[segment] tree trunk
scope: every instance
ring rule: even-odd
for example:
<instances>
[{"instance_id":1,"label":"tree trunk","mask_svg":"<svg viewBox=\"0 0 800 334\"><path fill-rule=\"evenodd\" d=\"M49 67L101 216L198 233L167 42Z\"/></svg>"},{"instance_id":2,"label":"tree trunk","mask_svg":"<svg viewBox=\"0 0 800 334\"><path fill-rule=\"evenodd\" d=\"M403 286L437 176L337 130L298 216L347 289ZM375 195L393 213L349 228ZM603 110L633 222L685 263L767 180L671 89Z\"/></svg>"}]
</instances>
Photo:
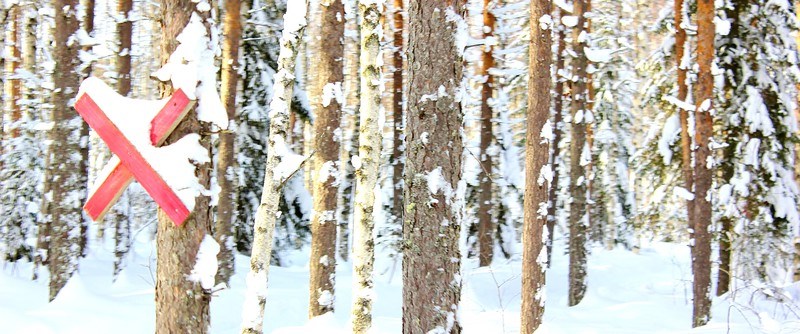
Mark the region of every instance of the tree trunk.
<instances>
[{"instance_id":1,"label":"tree trunk","mask_svg":"<svg viewBox=\"0 0 800 334\"><path fill-rule=\"evenodd\" d=\"M545 299L545 275L547 255L542 253L548 232L545 228L547 217L548 190L547 186L551 181L544 179L542 171L546 166L549 156L548 142L542 140L542 130L550 116L550 99L552 51L551 52L552 37L551 33L552 25L543 28L538 18L551 13L551 0L540 0L532 2L530 26L532 36L529 51L529 64L528 107L526 145L526 180L524 202L523 251L521 325L521 333L526 334L534 333L542 322Z\"/></svg>"},{"instance_id":2,"label":"tree trunk","mask_svg":"<svg viewBox=\"0 0 800 334\"><path fill-rule=\"evenodd\" d=\"M586 26L585 10L589 0L575 0L574 5L574 14L578 19L578 23L573 29L573 50L576 55L574 59L573 72L577 78L572 85L572 115L570 177L570 194L572 198L569 216L569 283L568 306L575 306L582 300L586 290L587 230L587 210L586 198L588 177L586 167L590 160L589 149L586 144L586 130L587 126L584 118L587 108L588 91L587 86L587 60L584 50L584 44L580 37Z\"/></svg>"},{"instance_id":3,"label":"tree trunk","mask_svg":"<svg viewBox=\"0 0 800 334\"><path fill-rule=\"evenodd\" d=\"M341 85L343 78L343 68L342 64L344 23L342 19L344 12L342 0L334 0L320 6L320 27L319 54L315 57L316 69L311 94L311 101L316 117L314 125L314 147L316 151L314 158L315 174L313 182L314 193L313 214L311 222L312 241L310 263L310 287L309 317L315 317L334 310L334 290L336 259L335 253L337 225L336 216L339 181L338 171L340 119L343 100Z\"/></svg>"},{"instance_id":4,"label":"tree trunk","mask_svg":"<svg viewBox=\"0 0 800 334\"><path fill-rule=\"evenodd\" d=\"M372 324L372 304L374 296L373 270L375 253L373 233L375 222L375 218L373 210L375 198L374 193L378 181L382 136L378 121L381 102L381 68L378 59L380 55L381 29L383 6L374 2L368 4L360 3L358 6L361 19L361 53L360 69L361 77L359 157L360 166L355 166L356 186L353 238L353 266L354 276L352 317L353 333L368 333Z\"/></svg>"},{"instance_id":5,"label":"tree trunk","mask_svg":"<svg viewBox=\"0 0 800 334\"><path fill-rule=\"evenodd\" d=\"M156 304L156 333L206 333L210 324L209 303L211 295L202 289L200 284L187 279L195 264L199 248L206 234L210 234L211 224L210 197L198 196L195 200L195 209L181 227L177 227L160 207L158 211L158 226L156 242L157 252L157 265L155 294ZM161 64L165 64L178 45L176 38L187 24L193 12L204 18L207 13L196 12L194 3L189 0L162 0L160 17L161 21ZM182 121L167 139L164 145L168 145L190 133L199 133L201 146L210 151L210 126L199 122L194 111L190 111L190 115ZM195 173L201 186L208 188L210 184L210 163L205 163L197 166ZM162 98L172 94L174 88L168 83L161 83L159 88Z\"/></svg>"},{"instance_id":6,"label":"tree trunk","mask_svg":"<svg viewBox=\"0 0 800 334\"><path fill-rule=\"evenodd\" d=\"M686 101L688 94L687 74L688 58L684 66L684 57L688 56L686 49L687 33L683 27L684 7L684 0L675 0L674 17L676 30L675 37L675 48L677 63L677 72L678 100L682 101ZM679 107L679 113L681 128L682 171L684 180L684 187L688 192L693 192L694 180L692 158L692 139L688 131L689 127L689 111ZM694 200L687 200L687 219L690 230L694 229Z\"/></svg>"},{"instance_id":7,"label":"tree trunk","mask_svg":"<svg viewBox=\"0 0 800 334\"><path fill-rule=\"evenodd\" d=\"M3 114L6 115L0 123L4 125L0 130L3 134L3 139L16 138L20 135L19 126L12 126L21 118L21 107L18 103L21 97L21 80L16 77L17 71L20 67L21 60L20 35L20 24L22 17L22 8L20 4L11 4L6 13L6 24L4 40L5 46L5 63L4 61L5 75L3 87L4 91L4 97ZM11 133L4 133L11 127Z\"/></svg>"},{"instance_id":8,"label":"tree trunk","mask_svg":"<svg viewBox=\"0 0 800 334\"><path fill-rule=\"evenodd\" d=\"M359 41L358 6L355 0L346 1L345 30L344 44L345 62L345 80L344 84L345 102L343 108L342 122L341 126L343 139L341 148L340 167L343 178L340 188L341 193L338 199L339 217L337 229L338 254L342 260L347 261L349 256L350 248L350 225L354 208L353 199L355 195L356 182L355 170L352 164L351 157L358 154L359 136L359 99L360 89L359 58L360 50Z\"/></svg>"},{"instance_id":9,"label":"tree trunk","mask_svg":"<svg viewBox=\"0 0 800 334\"><path fill-rule=\"evenodd\" d=\"M494 205L492 197L493 187L492 177L493 167L493 156L488 152L494 138L492 121L493 109L489 103L494 93L494 79L490 71L494 66L494 46L484 46L482 57L482 66L480 75L486 77L481 89L481 109L480 162L481 168L479 174L479 198L478 219L479 229L478 233L479 243L479 266L490 266L493 257L495 225L492 218L492 214ZM483 17L483 33L484 41L494 37L495 17L491 10L492 0L484 0Z\"/></svg>"},{"instance_id":10,"label":"tree trunk","mask_svg":"<svg viewBox=\"0 0 800 334\"><path fill-rule=\"evenodd\" d=\"M694 238L691 249L692 259L692 270L694 279L693 290L693 327L702 326L709 322L711 305L710 294L711 284L710 277L711 265L710 261L711 239L709 229L711 222L711 205L708 194L712 180L712 169L707 160L711 155L709 144L712 134L712 108L714 80L711 69L715 51L714 43L715 33L715 25L713 21L715 14L715 5L713 0L697 0L697 20L698 24L697 45L697 60L699 68L695 93L696 109L695 116L696 124L695 143L696 147L695 156L697 162L694 167L695 181L695 207Z\"/></svg>"},{"instance_id":11,"label":"tree trunk","mask_svg":"<svg viewBox=\"0 0 800 334\"><path fill-rule=\"evenodd\" d=\"M556 66L554 104L554 120L553 127L554 137L552 143L552 154L550 163L553 173L553 179L549 189L547 226L548 232L548 238L546 242L547 254L548 258L547 267L549 268L551 264L555 225L557 220L556 213L558 202L558 196L559 180L560 176L559 167L562 161L560 158L561 153L559 144L562 136L563 124L564 80L559 74L565 67L565 59L564 54L566 46L566 35L564 26L560 24L556 23L554 29L557 29L556 38L558 43L556 57ZM567 14L563 9L559 9L559 19Z\"/></svg>"},{"instance_id":12,"label":"tree trunk","mask_svg":"<svg viewBox=\"0 0 800 334\"><path fill-rule=\"evenodd\" d=\"M50 142L48 149L49 164L45 179L45 188L49 190L51 197L49 212L51 219L48 259L50 271L50 300L52 301L71 276L77 270L78 258L82 249L73 246L81 244L83 217L81 205L85 202L87 192L86 185L85 151L80 145L85 139L85 124L69 104L78 90L82 75L78 71L80 61L78 57L80 46L70 41L71 37L78 31L80 24L77 11L55 10L55 16L53 58L55 62L53 77L55 88L51 96L53 111L52 119L54 126L49 132L48 138ZM78 0L54 0L53 8L75 8L78 4ZM73 159L77 155L82 159Z\"/></svg>"},{"instance_id":13,"label":"tree trunk","mask_svg":"<svg viewBox=\"0 0 800 334\"><path fill-rule=\"evenodd\" d=\"M234 182L235 174L235 133L230 131L223 131L219 136L218 158L216 171L218 184L220 188L217 210L217 220L214 227L214 236L221 247L217 257L219 262L219 268L216 281L228 284L234 270L232 219L236 194ZM236 103L237 87L239 80L239 46L242 34L240 0L226 0L223 27L222 66L220 98L226 109L229 121L232 125L236 123Z\"/></svg>"},{"instance_id":14,"label":"tree trunk","mask_svg":"<svg viewBox=\"0 0 800 334\"><path fill-rule=\"evenodd\" d=\"M404 60L403 54L404 40L403 36L404 30L404 0L394 0L394 11L393 18L394 24L393 49L392 98L392 119L393 123L392 132L392 141L393 141L391 158L392 172L392 199L390 224L392 222L399 226L402 224L404 215L403 196L403 178L404 164L403 154L405 149L403 140L404 130L404 114L403 110L404 106L404 80L403 76Z\"/></svg>"},{"instance_id":15,"label":"tree trunk","mask_svg":"<svg viewBox=\"0 0 800 334\"><path fill-rule=\"evenodd\" d=\"M463 46L455 38L456 33L466 34L466 23L463 18L465 0L411 0L409 10L409 72L408 113L406 118L408 147L405 180L405 219L403 230L405 249L403 264L403 334L433 332L454 334L462 332L457 317L461 289L459 236L463 209L459 203L463 198L461 178L462 142L462 114L460 102L455 98L461 88Z\"/></svg>"},{"instance_id":16,"label":"tree trunk","mask_svg":"<svg viewBox=\"0 0 800 334\"><path fill-rule=\"evenodd\" d=\"M263 316L266 299L267 283L273 240L273 234L277 217L279 200L283 183L288 175L275 175L275 172L281 164L286 146L286 141L291 137L289 117L294 85L294 71L300 40L305 23L292 26L285 25L280 42L280 51L273 95L270 104L271 116L263 190L254 225L254 238L252 250L250 271L247 278L247 292L244 300L242 334L260 334L263 330ZM306 17L306 3L301 1L287 3L287 12L300 17Z\"/></svg>"}]
</instances>

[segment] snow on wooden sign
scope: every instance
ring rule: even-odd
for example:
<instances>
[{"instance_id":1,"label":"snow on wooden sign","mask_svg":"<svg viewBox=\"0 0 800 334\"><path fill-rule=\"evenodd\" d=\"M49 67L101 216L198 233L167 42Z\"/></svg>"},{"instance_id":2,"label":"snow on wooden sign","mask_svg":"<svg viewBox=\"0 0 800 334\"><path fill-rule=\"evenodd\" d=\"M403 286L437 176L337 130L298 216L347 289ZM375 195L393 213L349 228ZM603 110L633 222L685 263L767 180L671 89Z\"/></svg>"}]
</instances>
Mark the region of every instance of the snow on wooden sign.
<instances>
[{"instance_id":1,"label":"snow on wooden sign","mask_svg":"<svg viewBox=\"0 0 800 334\"><path fill-rule=\"evenodd\" d=\"M74 108L107 145L115 155L99 175L84 209L93 220L100 220L134 178L138 181L177 226L182 225L193 209L198 187L190 182L195 178L185 178L186 172L194 176L194 168L190 161L204 162L208 153L198 152L197 135L188 135L169 146L159 147L195 104L180 88L168 99L157 101L149 101L124 98L96 78L89 78L83 82Z\"/></svg>"}]
</instances>

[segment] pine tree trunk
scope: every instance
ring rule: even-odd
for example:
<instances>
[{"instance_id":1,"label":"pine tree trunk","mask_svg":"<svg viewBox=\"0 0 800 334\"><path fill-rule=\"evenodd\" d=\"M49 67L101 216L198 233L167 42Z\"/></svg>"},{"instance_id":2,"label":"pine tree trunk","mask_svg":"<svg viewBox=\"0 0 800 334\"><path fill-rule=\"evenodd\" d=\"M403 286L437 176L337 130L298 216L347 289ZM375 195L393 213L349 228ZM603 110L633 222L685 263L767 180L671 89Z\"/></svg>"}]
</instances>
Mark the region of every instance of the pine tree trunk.
<instances>
[{"instance_id":1,"label":"pine tree trunk","mask_svg":"<svg viewBox=\"0 0 800 334\"><path fill-rule=\"evenodd\" d=\"M397 225L402 225L404 215L403 198L403 180L404 162L403 158L404 148L403 138L404 130L404 115L403 108L404 102L403 85L404 81L403 74L404 63L403 54L404 40L403 36L404 30L404 0L394 0L394 12L393 16L394 28L393 44L394 48L393 52L392 95L392 116L393 120L392 135L392 152L391 156L392 174L392 190L391 221Z\"/></svg>"},{"instance_id":2,"label":"pine tree trunk","mask_svg":"<svg viewBox=\"0 0 800 334\"><path fill-rule=\"evenodd\" d=\"M353 201L356 187L355 171L350 157L358 154L359 132L359 99L360 89L359 58L360 50L359 41L358 6L355 0L345 0L346 4L344 48L345 60L344 64L345 70L344 92L345 96L341 126L343 139L341 146L340 167L343 178L340 188L341 193L338 199L339 216L337 236L338 254L342 260L348 261L350 249L350 224L354 207Z\"/></svg>"},{"instance_id":3,"label":"pine tree trunk","mask_svg":"<svg viewBox=\"0 0 800 334\"><path fill-rule=\"evenodd\" d=\"M282 186L287 175L274 175L282 161L282 153L286 148L286 141L291 137L289 124L290 104L293 95L295 66L301 37L305 23L295 26L285 26L280 42L280 51L273 95L270 104L271 116L263 192L254 223L254 238L252 250L250 271L247 278L247 292L244 300L242 334L260 334L263 330L263 314L266 301L267 283L273 240L273 234L277 218L279 199L282 194ZM287 12L300 16L305 17L307 8L304 2L287 2Z\"/></svg>"},{"instance_id":4,"label":"pine tree trunk","mask_svg":"<svg viewBox=\"0 0 800 334\"><path fill-rule=\"evenodd\" d=\"M3 87L4 91L4 97L3 114L6 115L0 123L12 123L17 122L21 116L21 108L18 102L21 97L21 80L14 77L20 67L21 60L20 35L20 24L22 17L22 8L20 4L11 4L6 14L6 25L4 35L5 50L4 55L5 59L4 63L5 75ZM3 139L13 138L17 138L20 134L17 126L11 126L11 133L3 133ZM0 132L6 132L11 124L3 125Z\"/></svg>"},{"instance_id":5,"label":"pine tree trunk","mask_svg":"<svg viewBox=\"0 0 800 334\"><path fill-rule=\"evenodd\" d=\"M714 80L711 69L715 51L714 43L715 29L713 19L715 15L715 5L713 0L697 0L697 20L698 24L697 45L697 60L699 68L695 96L696 105L695 156L697 162L694 167L695 181L695 208L694 237L691 249L692 259L692 270L694 279L693 288L693 327L699 327L709 322L711 305L710 294L711 284L710 277L711 265L710 261L711 243L711 237L709 229L711 222L711 205L708 193L710 189L712 180L712 170L707 160L711 155L709 144L712 134L712 107Z\"/></svg>"},{"instance_id":6,"label":"pine tree trunk","mask_svg":"<svg viewBox=\"0 0 800 334\"><path fill-rule=\"evenodd\" d=\"M156 242L157 252L157 265L155 294L156 304L156 333L207 333L210 324L209 303L211 295L198 284L187 279L196 262L196 258L200 245L206 234L210 234L211 224L210 197L200 196L195 199L195 209L181 227L176 226L161 208L158 209L158 226ZM209 13L195 12L195 4L189 0L161 0L161 64L165 64L178 45L177 36L187 24L193 12L203 17ZM210 151L210 129L208 124L201 124L191 110L190 115L182 121L167 139L165 145L170 144L190 133L199 133L201 146ZM195 173L201 186L208 188L210 184L210 162L197 166ZM165 97L173 93L173 89L169 83L160 83L161 96Z\"/></svg>"},{"instance_id":7,"label":"pine tree trunk","mask_svg":"<svg viewBox=\"0 0 800 334\"><path fill-rule=\"evenodd\" d=\"M214 237L221 246L218 255L219 269L216 280L227 284L234 271L232 232L235 197L235 190L234 179L236 174L234 141L236 133L229 131L223 131L219 136L218 158L216 171L218 184L220 188L217 210L217 220L214 227ZM242 32L241 23L241 0L226 0L223 27L222 66L220 98L226 109L230 125L236 123L236 103L237 87L239 80L239 46Z\"/></svg>"},{"instance_id":8,"label":"pine tree trunk","mask_svg":"<svg viewBox=\"0 0 800 334\"><path fill-rule=\"evenodd\" d=\"M86 173L84 151L81 146L85 132L85 124L71 107L69 102L77 92L81 77L78 68L80 61L78 55L80 47L77 43L73 43L69 40L79 29L80 22L75 11L55 10L55 17L53 58L55 62L53 80L56 89L52 92L51 101L53 108L52 118L54 126L47 136L50 141L48 149L49 164L45 176L45 188L49 190L51 196L49 212L51 220L48 260L51 275L50 280L50 300L53 300L61 289L76 270L81 249L73 246L81 244L83 218L81 204L85 202L86 194ZM75 8L78 4L78 0L54 0L53 8ZM73 159L77 155L82 159Z\"/></svg>"},{"instance_id":9,"label":"pine tree trunk","mask_svg":"<svg viewBox=\"0 0 800 334\"><path fill-rule=\"evenodd\" d=\"M482 55L482 66L480 75L487 78L482 85L481 98L481 119L480 124L481 128L480 143L480 162L481 168L479 174L479 198L478 219L479 229L478 233L479 243L479 266L490 266L493 257L495 225L492 218L493 207L492 192L493 184L492 180L493 162L493 157L489 150L494 138L492 121L493 109L489 102L494 92L494 79L490 71L494 66L494 46L485 46ZM483 36L485 40L494 37L495 17L491 10L491 0L484 0L483 17Z\"/></svg>"},{"instance_id":10,"label":"pine tree trunk","mask_svg":"<svg viewBox=\"0 0 800 334\"><path fill-rule=\"evenodd\" d=\"M462 80L462 51L454 38L460 21L463 25L464 0L411 0L409 10L409 82L406 142L408 146L405 179L405 219L403 229L405 248L403 263L403 334L426 333L435 330L439 333L456 334L462 332L457 317L461 286L459 275L461 256L458 243L463 210L458 203L463 191L461 182L462 132L462 118L460 102L455 99Z\"/></svg>"},{"instance_id":11,"label":"pine tree trunk","mask_svg":"<svg viewBox=\"0 0 800 334\"><path fill-rule=\"evenodd\" d=\"M548 142L542 140L542 130L550 116L550 98L552 53L551 49L552 39L551 33L552 25L544 30L538 18L551 13L551 0L539 0L532 2L530 26L532 36L529 49L529 64L528 107L526 141L526 180L524 200L523 251L521 323L521 333L528 334L535 332L541 323L544 315L546 255L541 255L548 232L545 228L547 218L548 188L548 180L540 180L542 169L546 166L549 156Z\"/></svg>"},{"instance_id":12,"label":"pine tree trunk","mask_svg":"<svg viewBox=\"0 0 800 334\"><path fill-rule=\"evenodd\" d=\"M565 67L565 59L564 54L566 46L566 35L564 26L556 23L554 29L557 29L556 36L557 41L556 66L554 104L554 120L553 127L554 137L552 143L552 155L550 160L550 164L553 172L553 179L549 190L548 203L548 214L547 221L548 237L546 244L548 260L547 267L549 268L551 264L555 225L557 220L556 213L558 202L558 193L560 174L559 167L563 161L560 159L561 152L559 144L561 140L563 130L564 84L564 79L559 74ZM564 10L559 8L559 19L567 14Z\"/></svg>"},{"instance_id":13,"label":"pine tree trunk","mask_svg":"<svg viewBox=\"0 0 800 334\"><path fill-rule=\"evenodd\" d=\"M374 239L373 234L375 219L373 210L375 198L374 191L377 185L380 160L382 134L378 122L381 99L381 69L378 59L380 55L381 29L383 6L373 2L368 4L359 3L358 7L361 20L361 53L360 66L361 80L360 131L358 154L360 165L355 169L356 179L356 189L353 234L353 266L354 276L352 317L353 333L368 333L372 324L372 304L374 296L373 270L374 260Z\"/></svg>"},{"instance_id":14,"label":"pine tree trunk","mask_svg":"<svg viewBox=\"0 0 800 334\"><path fill-rule=\"evenodd\" d=\"M675 0L674 17L676 30L675 37L675 49L677 61L677 72L678 100L685 102L688 96L687 69L684 65L684 55L688 56L686 49L687 35L685 29L682 27L684 14L684 0ZM692 159L692 139L688 131L689 127L689 111L681 108L679 113L681 128L682 171L684 180L684 187L688 192L693 192L694 179ZM687 215L688 225L690 229L694 229L694 200L687 200Z\"/></svg>"},{"instance_id":15,"label":"pine tree trunk","mask_svg":"<svg viewBox=\"0 0 800 334\"><path fill-rule=\"evenodd\" d=\"M311 222L311 230L312 238L310 264L310 285L309 318L333 311L336 258L335 253L337 225L336 217L339 176L338 178L339 139L336 133L340 132L341 107L344 102L340 85L343 80L343 68L342 64L344 23L342 19L344 12L342 0L334 0L320 6L320 27L319 54L314 57L316 70L312 90L310 91L311 101L316 117L314 125L314 147L316 152L314 157L315 175L313 182L314 193L313 214Z\"/></svg>"},{"instance_id":16,"label":"pine tree trunk","mask_svg":"<svg viewBox=\"0 0 800 334\"><path fill-rule=\"evenodd\" d=\"M572 198L569 215L569 282L568 305L574 306L581 302L586 290L587 243L587 189L588 177L586 167L590 158L586 141L587 125L584 118L587 108L588 91L587 86L587 60L584 50L584 43L578 38L585 29L586 21L585 15L588 0L575 0L574 5L574 15L578 17L578 22L573 31L573 50L576 54L573 66L573 73L577 78L572 84L572 122L570 156L570 194Z\"/></svg>"}]
</instances>

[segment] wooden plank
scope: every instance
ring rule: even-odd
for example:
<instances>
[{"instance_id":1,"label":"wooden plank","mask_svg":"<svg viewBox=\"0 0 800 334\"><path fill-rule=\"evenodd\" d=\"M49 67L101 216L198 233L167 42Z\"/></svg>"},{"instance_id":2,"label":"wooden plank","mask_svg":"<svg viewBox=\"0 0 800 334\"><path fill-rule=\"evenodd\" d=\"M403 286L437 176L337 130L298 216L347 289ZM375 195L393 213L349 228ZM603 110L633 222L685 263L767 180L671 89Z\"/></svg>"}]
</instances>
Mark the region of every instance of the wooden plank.
<instances>
[{"instance_id":1,"label":"wooden plank","mask_svg":"<svg viewBox=\"0 0 800 334\"><path fill-rule=\"evenodd\" d=\"M133 144L127 139L119 129L105 114L88 94L82 94L78 99L75 105L75 109L106 143L112 152L119 157L123 165L127 168L174 223L178 226L182 225L191 213L168 185L137 150Z\"/></svg>"},{"instance_id":2,"label":"wooden plank","mask_svg":"<svg viewBox=\"0 0 800 334\"><path fill-rule=\"evenodd\" d=\"M118 199L126 188L133 180L133 174L122 164L117 159L113 159L117 162L114 168L100 183L92 194L83 208L94 221L100 221L111 207Z\"/></svg>"},{"instance_id":3,"label":"wooden plank","mask_svg":"<svg viewBox=\"0 0 800 334\"><path fill-rule=\"evenodd\" d=\"M195 104L195 101L189 99L182 89L178 89L151 122L151 132L150 137L152 145L157 147L160 146L173 131Z\"/></svg>"}]
</instances>

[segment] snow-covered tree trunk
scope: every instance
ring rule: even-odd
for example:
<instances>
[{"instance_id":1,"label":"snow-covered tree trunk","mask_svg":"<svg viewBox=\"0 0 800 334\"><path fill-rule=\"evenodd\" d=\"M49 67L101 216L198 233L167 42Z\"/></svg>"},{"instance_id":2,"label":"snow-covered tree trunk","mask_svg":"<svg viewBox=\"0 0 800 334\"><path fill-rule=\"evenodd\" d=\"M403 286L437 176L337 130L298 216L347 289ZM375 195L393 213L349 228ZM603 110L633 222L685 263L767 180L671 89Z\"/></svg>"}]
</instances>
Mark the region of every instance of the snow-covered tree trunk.
<instances>
[{"instance_id":1,"label":"snow-covered tree trunk","mask_svg":"<svg viewBox=\"0 0 800 334\"><path fill-rule=\"evenodd\" d=\"M582 299L586 290L587 254L587 215L587 187L588 181L587 166L591 160L590 148L587 144L586 137L588 119L592 112L587 108L588 92L587 65L588 61L584 50L587 37L586 29L587 21L585 15L589 0L575 0L573 14L577 22L573 28L572 44L575 55L572 66L575 79L572 85L572 104L570 156L570 195L572 199L570 206L569 219L569 283L568 306L578 305Z\"/></svg>"},{"instance_id":2,"label":"snow-covered tree trunk","mask_svg":"<svg viewBox=\"0 0 800 334\"><path fill-rule=\"evenodd\" d=\"M49 145L47 154L49 161L45 179L46 197L49 203L49 212L51 224L48 258L50 273L50 300L54 299L58 293L77 269L82 234L83 216L81 205L85 202L87 169L84 145L86 130L86 125L72 108L70 103L77 91L82 76L79 70L80 65L79 50L81 46L73 40L73 36L79 31L80 25L77 0L53 0L55 12L53 58L55 65L53 72L53 82L56 88L52 93L50 101L53 107L52 120L54 124L48 135Z\"/></svg>"},{"instance_id":3,"label":"snow-covered tree trunk","mask_svg":"<svg viewBox=\"0 0 800 334\"><path fill-rule=\"evenodd\" d=\"M696 123L695 136L695 158L697 162L694 167L695 185L695 211L693 231L694 235L691 249L692 259L693 285L693 328L705 325L710 320L711 302L710 296L711 282L710 278L711 266L711 241L710 228L712 211L709 192L712 182L712 163L707 160L711 158L710 143L712 136L712 123L714 79L711 70L715 52L714 44L715 40L715 4L713 0L697 0L697 62L699 68L696 89L694 94L696 107L695 116Z\"/></svg>"},{"instance_id":4,"label":"snow-covered tree trunk","mask_svg":"<svg viewBox=\"0 0 800 334\"><path fill-rule=\"evenodd\" d=\"M353 157L356 179L356 187L354 209L353 242L353 296L352 319L353 333L368 333L372 324L372 304L374 297L373 269L374 263L374 241L373 232L375 224L375 216L373 210L375 202L375 189L377 185L381 150L382 132L379 126L379 119L381 104L381 64L378 60L383 31L381 25L384 7L383 1L379 0L369 3L359 3L358 8L361 19L361 36L360 41L361 51L359 71L361 75L360 120L358 155Z\"/></svg>"},{"instance_id":5,"label":"snow-covered tree trunk","mask_svg":"<svg viewBox=\"0 0 800 334\"><path fill-rule=\"evenodd\" d=\"M542 322L545 302L545 274L547 257L545 244L548 239L548 232L546 228L548 197L548 187L551 182L548 163L549 155L548 143L553 139L548 137L550 110L551 90L552 37L551 33L554 23L551 17L551 0L539 0L532 3L530 17L531 40L529 50L529 68L528 111L526 137L526 180L524 200L523 251L521 323L521 333L528 334L535 332Z\"/></svg>"},{"instance_id":6,"label":"snow-covered tree trunk","mask_svg":"<svg viewBox=\"0 0 800 334\"><path fill-rule=\"evenodd\" d=\"M195 198L194 209L187 220L180 227L176 226L163 209L158 209L158 228L156 236L157 255L156 260L156 280L155 293L156 299L156 333L207 333L210 325L209 303L211 298L209 287L188 277L195 266L202 243L207 243L210 239L205 236L210 235L213 223L209 196L201 194ZM197 6L192 0L162 0L160 8L161 36L160 50L161 64L165 65L179 46L178 36L189 25L193 25L192 31L202 30L206 34L210 31L209 22L210 11L201 11L204 6ZM190 133L199 134L199 149L205 150L210 158L211 124L199 120L198 108L194 108L165 141L164 145L169 145ZM205 189L210 188L212 167L209 158L207 162L195 164L195 176L199 185ZM162 97L170 96L175 90L170 82L161 82L158 87ZM206 35L190 42L197 43L207 43L206 47L212 48L212 36ZM201 59L192 61L204 62L203 70L216 72L202 55L197 55ZM196 73L206 84L216 84L215 80L210 83L208 73ZM206 95L199 97L201 106L205 109L211 101L204 101L203 98L218 98ZM224 117L225 110L214 110ZM188 70L201 72L201 69L192 68ZM223 127L228 124L216 124Z\"/></svg>"},{"instance_id":7,"label":"snow-covered tree trunk","mask_svg":"<svg viewBox=\"0 0 800 334\"><path fill-rule=\"evenodd\" d=\"M480 150L479 157L480 169L478 177L479 185L478 227L479 259L479 266L487 266L491 264L494 253L494 236L496 228L493 219L494 204L493 197L493 184L494 153L489 151L494 142L493 125L493 107L490 103L494 95L494 76L490 72L494 66L494 44L496 40L494 35L495 21L491 0L484 0L483 9L483 32L484 46L480 71L481 80L484 80L481 89L480 140Z\"/></svg>"},{"instance_id":8,"label":"snow-covered tree trunk","mask_svg":"<svg viewBox=\"0 0 800 334\"><path fill-rule=\"evenodd\" d=\"M560 23L560 19L568 15L566 11L560 8L558 10L558 18L553 25L553 29L556 29L555 36L557 44L558 43L555 57L556 61L555 68L555 85L553 97L554 114L553 121L553 129L552 154L550 158L550 163L553 173L553 179L549 189L547 222L548 238L546 241L548 268L551 266L552 250L553 246L554 234L557 219L558 193L560 177L560 165L562 164L560 144L564 128L563 124L565 84L566 79L562 74L565 68L566 31L566 27Z\"/></svg>"},{"instance_id":9,"label":"snow-covered tree trunk","mask_svg":"<svg viewBox=\"0 0 800 334\"><path fill-rule=\"evenodd\" d=\"M302 1L288 2L284 23L284 28L280 42L280 50L273 94L270 103L270 128L267 146L267 158L262 196L256 215L254 226L254 238L250 269L247 278L247 289L242 314L242 333L254 334L263 332L263 316L267 290L267 283L275 223L279 214L278 210L279 196L281 196L283 183L294 171L292 167L297 168L301 166L292 166L288 156L291 152L286 144L290 129L289 124L290 103L293 95L294 82L294 70L302 32L306 25L306 3Z\"/></svg>"},{"instance_id":10,"label":"snow-covered tree trunk","mask_svg":"<svg viewBox=\"0 0 800 334\"><path fill-rule=\"evenodd\" d=\"M462 332L457 318L461 287L460 270L461 258L459 240L463 211L463 196L466 185L461 179L462 151L462 113L460 104L462 84L462 58L468 35L467 24L463 17L464 1L440 0L412 0L409 4L409 82L406 142L408 146L405 180L405 217L403 231L405 250L403 262L403 333L441 333L454 334Z\"/></svg>"},{"instance_id":11,"label":"snow-covered tree trunk","mask_svg":"<svg viewBox=\"0 0 800 334\"><path fill-rule=\"evenodd\" d=\"M338 189L341 181L338 173L341 132L340 125L341 110L344 100L342 89L343 73L343 58L344 8L342 0L323 0L320 4L320 36L318 54L313 56L315 62L314 81L310 92L311 101L315 115L313 140L315 152L314 159L314 173L313 188L314 200L311 227L312 240L310 260L310 282L309 317L314 317L332 311L334 307L334 290L336 259L335 253L337 225L336 217Z\"/></svg>"},{"instance_id":12,"label":"snow-covered tree trunk","mask_svg":"<svg viewBox=\"0 0 800 334\"><path fill-rule=\"evenodd\" d=\"M242 34L241 19L241 0L226 0L223 22L223 32L221 88L220 94L222 102L226 109L231 130L220 133L216 171L220 191L218 200L216 220L214 228L214 236L221 247L218 257L220 267L217 273L217 280L227 284L234 271L232 228L236 194L234 178L236 174L235 153L236 149L234 145L236 135L235 131L237 103L236 105L237 88L239 81L239 46Z\"/></svg>"}]
</instances>

